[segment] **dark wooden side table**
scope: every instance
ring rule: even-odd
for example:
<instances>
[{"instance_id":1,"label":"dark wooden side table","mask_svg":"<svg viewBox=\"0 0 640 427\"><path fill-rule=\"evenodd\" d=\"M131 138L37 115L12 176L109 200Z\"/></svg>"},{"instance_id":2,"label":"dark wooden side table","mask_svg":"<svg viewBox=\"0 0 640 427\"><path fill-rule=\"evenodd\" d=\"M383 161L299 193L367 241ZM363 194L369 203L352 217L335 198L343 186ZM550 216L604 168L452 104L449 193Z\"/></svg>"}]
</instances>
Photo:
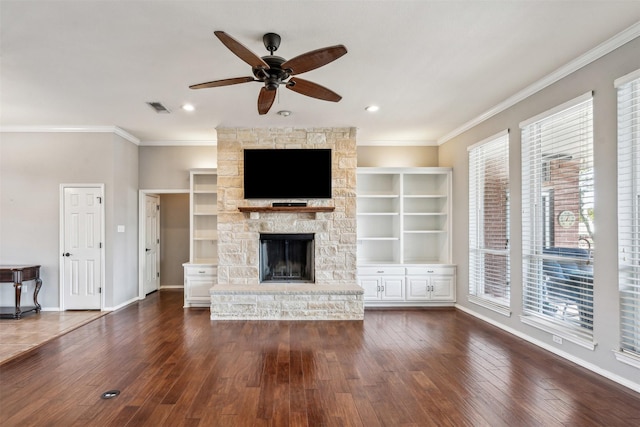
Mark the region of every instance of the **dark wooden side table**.
<instances>
[{"instance_id":1,"label":"dark wooden side table","mask_svg":"<svg viewBox=\"0 0 640 427\"><path fill-rule=\"evenodd\" d=\"M13 283L15 290L15 306L13 312L9 313L13 318L17 319L21 318L22 314L31 311L39 312L41 307L37 300L38 294L42 285L42 281L39 274L40 265L30 265L16 266L0 265L0 283ZM20 304L21 300L22 284L23 282L35 280L35 287L33 297L34 307L25 308L25 310L22 310Z\"/></svg>"}]
</instances>

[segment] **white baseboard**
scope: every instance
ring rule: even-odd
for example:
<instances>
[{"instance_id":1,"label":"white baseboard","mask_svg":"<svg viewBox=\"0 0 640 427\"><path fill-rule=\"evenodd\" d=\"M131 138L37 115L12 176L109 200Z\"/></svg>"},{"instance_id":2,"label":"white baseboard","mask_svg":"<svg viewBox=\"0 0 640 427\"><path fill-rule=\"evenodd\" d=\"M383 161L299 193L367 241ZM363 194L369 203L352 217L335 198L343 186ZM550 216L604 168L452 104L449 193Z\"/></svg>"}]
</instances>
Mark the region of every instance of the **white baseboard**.
<instances>
[{"instance_id":1,"label":"white baseboard","mask_svg":"<svg viewBox=\"0 0 640 427\"><path fill-rule=\"evenodd\" d=\"M135 297L118 305L114 307L106 307L101 311L114 311L124 307L130 304L137 302L140 299L136 297Z\"/></svg>"}]
</instances>

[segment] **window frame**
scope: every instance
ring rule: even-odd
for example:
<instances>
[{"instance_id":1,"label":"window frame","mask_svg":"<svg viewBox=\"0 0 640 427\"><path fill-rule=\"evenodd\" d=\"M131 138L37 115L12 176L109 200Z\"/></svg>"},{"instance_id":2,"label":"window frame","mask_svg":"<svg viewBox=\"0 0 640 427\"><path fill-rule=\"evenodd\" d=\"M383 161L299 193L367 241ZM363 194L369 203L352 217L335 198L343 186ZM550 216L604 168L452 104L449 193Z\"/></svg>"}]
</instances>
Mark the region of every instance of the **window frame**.
<instances>
[{"instance_id":1,"label":"window frame","mask_svg":"<svg viewBox=\"0 0 640 427\"><path fill-rule=\"evenodd\" d=\"M550 147L581 151L566 158L578 162L576 191L564 189L562 194L554 188L558 200L565 202L579 200L579 207L576 217L580 228L580 220L587 221L582 214L583 183L588 182L593 188L593 96L591 91L520 123L522 139L522 290L522 322L592 350L596 347L593 332L593 300L594 294L592 246L589 242L589 250L569 252L574 248L565 243L556 240L553 247L544 246L549 243L549 209L543 197L549 186L545 186L543 179L551 168L545 161L549 159L564 159L551 156L567 155L560 151L543 152ZM559 263L575 263L581 267L589 265L590 276L582 278L564 276L564 281L551 279L554 266ZM549 301L564 300L565 312L572 301L572 309L580 312L577 320L549 308ZM586 170L589 174L586 182L582 174ZM554 211L553 220L558 218ZM583 260L582 251L587 255ZM574 234L580 237L579 231ZM575 241L576 248L580 249Z\"/></svg>"},{"instance_id":2,"label":"window frame","mask_svg":"<svg viewBox=\"0 0 640 427\"><path fill-rule=\"evenodd\" d=\"M614 84L617 93L618 163L618 243L619 247L618 268L619 312L619 347L614 353L618 361L640 368L640 224L640 69L616 80Z\"/></svg>"},{"instance_id":3,"label":"window frame","mask_svg":"<svg viewBox=\"0 0 640 427\"><path fill-rule=\"evenodd\" d=\"M469 272L468 301L507 316L511 316L510 227L510 220L509 131L505 130L468 147L469 174ZM487 160L496 160L498 169L493 171L500 177L505 177L501 190L504 190L505 203L504 208L504 234L498 233L486 229L485 213L486 199L486 182L488 177ZM485 292L486 280L487 276L497 277L504 272L504 280L501 290L507 294L503 297L493 296ZM486 243L487 233L496 239L503 239L505 243L505 249L490 248ZM485 263L486 257L504 257L504 271L498 267L493 268Z\"/></svg>"}]
</instances>

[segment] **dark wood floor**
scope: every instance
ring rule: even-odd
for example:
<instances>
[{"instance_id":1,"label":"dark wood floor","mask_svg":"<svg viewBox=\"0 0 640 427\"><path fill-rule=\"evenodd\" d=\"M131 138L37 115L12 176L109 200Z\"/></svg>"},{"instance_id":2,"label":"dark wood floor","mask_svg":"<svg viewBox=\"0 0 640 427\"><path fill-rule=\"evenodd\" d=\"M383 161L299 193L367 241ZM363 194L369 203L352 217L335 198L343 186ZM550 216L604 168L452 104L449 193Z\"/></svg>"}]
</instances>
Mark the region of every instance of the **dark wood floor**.
<instances>
[{"instance_id":1,"label":"dark wood floor","mask_svg":"<svg viewBox=\"0 0 640 427\"><path fill-rule=\"evenodd\" d=\"M640 396L616 384L456 310L366 311L364 322L320 321L210 321L208 309L182 309L182 292L161 291L140 302L96 320L0 367L0 425L9 426L300 426L640 426ZM113 399L101 399L102 392L117 389L121 393Z\"/></svg>"}]
</instances>

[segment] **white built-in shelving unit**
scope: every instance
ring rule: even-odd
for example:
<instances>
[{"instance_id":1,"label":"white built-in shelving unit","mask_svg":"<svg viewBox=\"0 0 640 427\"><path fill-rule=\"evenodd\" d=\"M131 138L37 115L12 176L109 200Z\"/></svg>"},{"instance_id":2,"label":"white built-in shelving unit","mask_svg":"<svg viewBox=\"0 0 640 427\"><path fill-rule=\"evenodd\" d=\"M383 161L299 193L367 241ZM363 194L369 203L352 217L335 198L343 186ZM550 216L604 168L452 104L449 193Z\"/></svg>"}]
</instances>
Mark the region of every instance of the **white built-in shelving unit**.
<instances>
[{"instance_id":1,"label":"white built-in shelving unit","mask_svg":"<svg viewBox=\"0 0 640 427\"><path fill-rule=\"evenodd\" d=\"M195 169L190 171L190 262L184 264L185 274L184 288L185 296L185 307L210 305L210 297L209 290L214 285L217 277L217 174L215 169Z\"/></svg>"},{"instance_id":2,"label":"white built-in shelving unit","mask_svg":"<svg viewBox=\"0 0 640 427\"><path fill-rule=\"evenodd\" d=\"M357 172L357 244L358 274L360 283L365 289L365 299L369 305L432 305L444 302L455 302L455 267L451 265L451 198L452 168L427 167L423 168L359 168ZM448 281L452 289L442 290L442 280ZM393 283L393 293L389 286L383 282ZM415 279L416 275L421 276L420 280Z\"/></svg>"}]
</instances>

